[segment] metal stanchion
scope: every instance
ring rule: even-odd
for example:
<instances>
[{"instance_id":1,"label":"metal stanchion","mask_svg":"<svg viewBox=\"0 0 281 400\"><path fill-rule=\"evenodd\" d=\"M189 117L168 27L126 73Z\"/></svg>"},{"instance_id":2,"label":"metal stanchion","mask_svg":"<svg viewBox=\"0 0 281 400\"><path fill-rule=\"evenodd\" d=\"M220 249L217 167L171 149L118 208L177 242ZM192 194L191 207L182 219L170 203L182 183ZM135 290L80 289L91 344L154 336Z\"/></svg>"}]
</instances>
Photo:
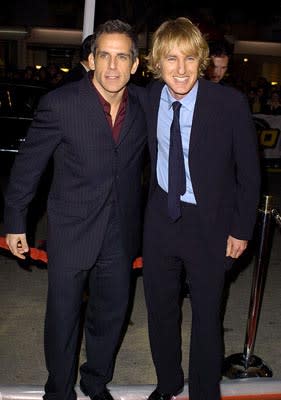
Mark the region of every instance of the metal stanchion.
<instances>
[{"instance_id":1,"label":"metal stanchion","mask_svg":"<svg viewBox=\"0 0 281 400\"><path fill-rule=\"evenodd\" d=\"M281 228L281 216L277 210L276 209L272 209L272 214L274 218L276 223L277 223L280 228Z\"/></svg>"},{"instance_id":2,"label":"metal stanchion","mask_svg":"<svg viewBox=\"0 0 281 400\"><path fill-rule=\"evenodd\" d=\"M258 222L257 226L258 246L254 269L249 308L246 333L243 353L238 353L231 355L225 359L223 369L223 375L232 379L237 379L253 377L272 377L273 373L271 369L266 365L262 359L253 354L256 335L262 300L270 252L271 247L272 217L281 225L281 218L277 210L271 208L272 196L265 195L264 202L258 213Z\"/></svg>"}]
</instances>

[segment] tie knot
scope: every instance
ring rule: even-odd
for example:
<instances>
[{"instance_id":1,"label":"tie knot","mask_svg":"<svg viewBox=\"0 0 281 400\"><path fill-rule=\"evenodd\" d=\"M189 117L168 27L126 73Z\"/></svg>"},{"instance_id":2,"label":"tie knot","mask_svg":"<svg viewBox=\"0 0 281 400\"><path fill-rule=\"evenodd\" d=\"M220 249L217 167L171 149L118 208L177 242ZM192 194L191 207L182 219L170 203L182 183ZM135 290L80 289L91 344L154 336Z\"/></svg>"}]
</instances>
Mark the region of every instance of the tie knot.
<instances>
[{"instance_id":1,"label":"tie knot","mask_svg":"<svg viewBox=\"0 0 281 400\"><path fill-rule=\"evenodd\" d=\"M181 106L181 103L178 101L174 101L172 104L173 110L174 112L179 110Z\"/></svg>"}]
</instances>

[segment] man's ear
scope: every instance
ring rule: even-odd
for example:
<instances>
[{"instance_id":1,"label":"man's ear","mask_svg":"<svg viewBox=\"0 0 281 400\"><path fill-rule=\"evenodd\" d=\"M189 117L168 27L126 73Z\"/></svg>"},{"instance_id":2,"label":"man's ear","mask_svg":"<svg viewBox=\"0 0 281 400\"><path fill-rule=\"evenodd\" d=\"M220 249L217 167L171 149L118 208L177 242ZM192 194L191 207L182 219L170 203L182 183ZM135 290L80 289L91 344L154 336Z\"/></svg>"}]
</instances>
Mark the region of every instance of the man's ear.
<instances>
[{"instance_id":1,"label":"man's ear","mask_svg":"<svg viewBox=\"0 0 281 400\"><path fill-rule=\"evenodd\" d=\"M137 57L133 63L131 69L131 74L135 74L136 71L138 67L139 63L139 58Z\"/></svg>"},{"instance_id":2,"label":"man's ear","mask_svg":"<svg viewBox=\"0 0 281 400\"><path fill-rule=\"evenodd\" d=\"M91 54L88 56L88 61L90 70L95 70L95 62L93 53L89 53Z\"/></svg>"}]
</instances>

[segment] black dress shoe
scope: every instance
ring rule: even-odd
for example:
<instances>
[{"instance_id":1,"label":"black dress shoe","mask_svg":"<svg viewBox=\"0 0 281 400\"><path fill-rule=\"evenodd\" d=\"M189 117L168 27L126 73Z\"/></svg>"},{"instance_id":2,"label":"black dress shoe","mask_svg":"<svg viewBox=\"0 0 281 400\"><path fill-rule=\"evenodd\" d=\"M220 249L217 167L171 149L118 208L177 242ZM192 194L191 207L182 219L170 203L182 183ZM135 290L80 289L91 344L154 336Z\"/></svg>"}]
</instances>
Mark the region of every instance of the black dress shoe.
<instances>
[{"instance_id":1,"label":"black dress shoe","mask_svg":"<svg viewBox=\"0 0 281 400\"><path fill-rule=\"evenodd\" d=\"M169 393L161 393L156 389L149 395L148 400L171 400L174 396L173 394Z\"/></svg>"},{"instance_id":2,"label":"black dress shoe","mask_svg":"<svg viewBox=\"0 0 281 400\"><path fill-rule=\"evenodd\" d=\"M102 392L97 394L93 396L90 396L87 389L85 387L82 381L80 381L80 388L82 392L83 392L85 396L89 396L91 399L92 400L114 400L114 399L107 388L105 388Z\"/></svg>"},{"instance_id":3,"label":"black dress shoe","mask_svg":"<svg viewBox=\"0 0 281 400\"><path fill-rule=\"evenodd\" d=\"M112 396L107 388L105 388L104 391L89 398L91 398L91 400L114 400Z\"/></svg>"}]
</instances>

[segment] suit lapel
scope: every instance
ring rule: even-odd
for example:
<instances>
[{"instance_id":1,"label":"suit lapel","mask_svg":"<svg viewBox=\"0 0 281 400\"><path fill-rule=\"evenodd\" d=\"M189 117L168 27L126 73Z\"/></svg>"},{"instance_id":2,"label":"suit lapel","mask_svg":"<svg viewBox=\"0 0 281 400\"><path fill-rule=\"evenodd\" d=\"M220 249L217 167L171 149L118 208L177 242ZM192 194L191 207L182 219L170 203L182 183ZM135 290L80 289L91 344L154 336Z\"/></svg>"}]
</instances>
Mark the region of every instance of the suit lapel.
<instances>
[{"instance_id":1,"label":"suit lapel","mask_svg":"<svg viewBox=\"0 0 281 400\"><path fill-rule=\"evenodd\" d=\"M132 94L130 90L128 90L128 102L127 104L125 118L122 125L120 133L119 140L116 146L120 146L130 131L135 120L135 117L138 110L139 104L137 101L136 97Z\"/></svg>"},{"instance_id":2,"label":"suit lapel","mask_svg":"<svg viewBox=\"0 0 281 400\"><path fill-rule=\"evenodd\" d=\"M108 137L112 142L112 146L115 143L112 134L111 129L108 123L100 102L98 95L91 85L87 74L80 82L80 87L81 101L85 110L87 111L87 114L93 118L93 126L100 128L101 132L106 132Z\"/></svg>"},{"instance_id":3,"label":"suit lapel","mask_svg":"<svg viewBox=\"0 0 281 400\"><path fill-rule=\"evenodd\" d=\"M158 112L159 110L161 93L164 85L162 82L156 81L153 83L152 87L149 91L149 107L148 109L150 114L148 115L149 121L149 138L151 151L151 155L153 159L153 160L156 164L157 156L157 132Z\"/></svg>"}]
</instances>

